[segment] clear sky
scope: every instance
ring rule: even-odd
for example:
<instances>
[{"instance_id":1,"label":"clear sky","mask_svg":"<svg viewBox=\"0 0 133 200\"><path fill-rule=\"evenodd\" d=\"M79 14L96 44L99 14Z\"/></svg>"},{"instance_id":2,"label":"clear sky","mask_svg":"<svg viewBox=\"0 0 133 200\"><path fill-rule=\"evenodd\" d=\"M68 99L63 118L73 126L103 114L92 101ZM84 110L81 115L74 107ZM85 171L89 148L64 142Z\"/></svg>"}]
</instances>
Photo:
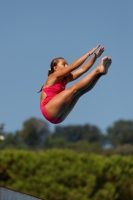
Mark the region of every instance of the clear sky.
<instances>
[{"instance_id":1,"label":"clear sky","mask_svg":"<svg viewBox=\"0 0 133 200\"><path fill-rule=\"evenodd\" d=\"M66 0L1 0L0 3L0 96L0 123L5 123L5 131L10 132L14 132L21 129L24 121L32 117L43 119L39 106L39 99L40 95L37 92L45 81L47 77L47 73L51 60L56 57L60 56L65 58L69 64L76 59L100 43L105 49L103 56L107 55L111 57L113 61L108 74L100 79L95 88L81 98L72 112L62 124L59 124L63 126L70 125L83 125L87 123L92 125L96 125L104 132L107 127L113 125L114 122L121 119L128 120L133 120L133 30L133 0L114 1L108 0ZM56 126L48 123L51 130ZM92 69L100 62L101 57L94 65ZM72 83L67 85L68 88Z\"/></svg>"}]
</instances>

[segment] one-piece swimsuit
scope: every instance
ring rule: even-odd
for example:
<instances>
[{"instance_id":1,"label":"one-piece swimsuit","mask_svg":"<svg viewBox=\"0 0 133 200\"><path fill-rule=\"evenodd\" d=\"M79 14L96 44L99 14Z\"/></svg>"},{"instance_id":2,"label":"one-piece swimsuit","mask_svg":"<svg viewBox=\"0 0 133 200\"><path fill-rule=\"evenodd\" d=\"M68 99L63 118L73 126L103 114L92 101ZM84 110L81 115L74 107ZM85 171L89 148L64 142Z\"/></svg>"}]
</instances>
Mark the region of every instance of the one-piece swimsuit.
<instances>
[{"instance_id":1,"label":"one-piece swimsuit","mask_svg":"<svg viewBox=\"0 0 133 200\"><path fill-rule=\"evenodd\" d=\"M45 106L53 97L64 90L65 90L66 86L66 80L65 78L60 82L46 88L42 88L42 93L43 91L46 95L46 98L41 102L40 107L42 113L45 118L49 121L54 124L56 124L60 123L60 118L62 117L57 118L53 118L50 116L49 115L46 111Z\"/></svg>"}]
</instances>

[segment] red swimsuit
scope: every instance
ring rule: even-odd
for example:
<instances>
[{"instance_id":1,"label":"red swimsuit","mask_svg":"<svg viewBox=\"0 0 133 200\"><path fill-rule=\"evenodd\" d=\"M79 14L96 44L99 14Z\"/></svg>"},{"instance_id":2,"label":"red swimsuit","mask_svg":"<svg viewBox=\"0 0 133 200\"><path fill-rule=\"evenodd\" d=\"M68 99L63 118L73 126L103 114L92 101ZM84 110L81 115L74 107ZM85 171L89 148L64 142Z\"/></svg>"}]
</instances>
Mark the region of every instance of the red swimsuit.
<instances>
[{"instance_id":1,"label":"red swimsuit","mask_svg":"<svg viewBox=\"0 0 133 200\"><path fill-rule=\"evenodd\" d=\"M53 97L62 91L65 90L66 85L66 81L64 78L62 81L46 88L42 88L42 90L46 95L46 97L42 102L40 106L41 111L44 117L49 121L54 124L56 124L60 123L60 117L56 119L54 119L51 117L49 115L46 111L45 106Z\"/></svg>"}]
</instances>

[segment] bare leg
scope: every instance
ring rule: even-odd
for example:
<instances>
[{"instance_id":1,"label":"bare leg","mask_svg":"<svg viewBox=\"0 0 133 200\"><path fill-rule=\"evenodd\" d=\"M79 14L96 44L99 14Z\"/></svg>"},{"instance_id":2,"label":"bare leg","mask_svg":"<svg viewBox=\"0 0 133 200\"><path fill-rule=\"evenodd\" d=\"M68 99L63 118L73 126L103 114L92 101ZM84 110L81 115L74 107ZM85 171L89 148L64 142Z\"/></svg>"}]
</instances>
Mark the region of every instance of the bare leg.
<instances>
[{"instance_id":1,"label":"bare leg","mask_svg":"<svg viewBox=\"0 0 133 200\"><path fill-rule=\"evenodd\" d=\"M78 94L74 97L74 98L70 103L70 105L69 103L65 110L61 116L61 121L59 122L63 122L69 114L73 109L75 106L77 102L81 96Z\"/></svg>"},{"instance_id":2,"label":"bare leg","mask_svg":"<svg viewBox=\"0 0 133 200\"><path fill-rule=\"evenodd\" d=\"M103 74L101 74L97 75L97 76L87 88L82 90L80 93L81 96L91 90L95 85L100 78Z\"/></svg>"},{"instance_id":3,"label":"bare leg","mask_svg":"<svg viewBox=\"0 0 133 200\"><path fill-rule=\"evenodd\" d=\"M88 86L90 86L90 85L97 76L102 74L106 74L111 63L111 59L109 57L105 56L101 61L97 67L89 74L82 79L80 81L69 88L65 90L57 95L52 99L49 102L45 107L46 110L51 117L56 118L57 118L64 114L63 113L68 109L68 111L67 112L67 116L72 109L83 92L80 92L86 89L87 91ZM69 110L68 108L70 104L72 103L73 107L69 108ZM77 98L74 100L75 96ZM88 91L84 92L86 93Z\"/></svg>"},{"instance_id":4,"label":"bare leg","mask_svg":"<svg viewBox=\"0 0 133 200\"><path fill-rule=\"evenodd\" d=\"M70 103L66 109L61 116L61 122L65 120L65 119L69 114L72 110L81 96L90 91L95 85L99 79L102 75L103 74L101 74L97 75L97 76L87 88L80 91L80 93L75 96L77 97L74 97L74 98Z\"/></svg>"},{"instance_id":5,"label":"bare leg","mask_svg":"<svg viewBox=\"0 0 133 200\"><path fill-rule=\"evenodd\" d=\"M100 78L102 76L108 72L104 73L101 73L96 76L96 77L90 84L86 89L81 90L79 94L77 94L77 96L73 99L64 112L61 116L61 122L65 120L65 119L72 110L80 97L91 90L96 84L97 82ZM107 63L110 64L111 64L111 60Z\"/></svg>"}]
</instances>

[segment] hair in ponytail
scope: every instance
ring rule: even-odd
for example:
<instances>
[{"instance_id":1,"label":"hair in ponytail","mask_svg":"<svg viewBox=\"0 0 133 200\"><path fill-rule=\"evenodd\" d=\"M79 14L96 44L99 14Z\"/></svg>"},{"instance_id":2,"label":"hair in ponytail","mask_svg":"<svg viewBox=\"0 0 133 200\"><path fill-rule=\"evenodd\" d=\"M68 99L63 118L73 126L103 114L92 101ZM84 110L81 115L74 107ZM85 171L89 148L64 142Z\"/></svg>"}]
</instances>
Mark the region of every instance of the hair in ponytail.
<instances>
[{"instance_id":1,"label":"hair in ponytail","mask_svg":"<svg viewBox=\"0 0 133 200\"><path fill-rule=\"evenodd\" d=\"M59 61L59 59L65 59L61 57L56 57L58 58L54 58L51 62L50 65L50 69L48 71L48 76L54 72L54 66L58 66L57 65ZM42 90L43 86L42 86L39 92L38 92L39 94Z\"/></svg>"},{"instance_id":2,"label":"hair in ponytail","mask_svg":"<svg viewBox=\"0 0 133 200\"><path fill-rule=\"evenodd\" d=\"M41 91L36 92L39 93L42 91L43 85L40 90Z\"/></svg>"},{"instance_id":3,"label":"hair in ponytail","mask_svg":"<svg viewBox=\"0 0 133 200\"><path fill-rule=\"evenodd\" d=\"M51 69L49 69L48 72L48 76L53 73Z\"/></svg>"}]
</instances>

